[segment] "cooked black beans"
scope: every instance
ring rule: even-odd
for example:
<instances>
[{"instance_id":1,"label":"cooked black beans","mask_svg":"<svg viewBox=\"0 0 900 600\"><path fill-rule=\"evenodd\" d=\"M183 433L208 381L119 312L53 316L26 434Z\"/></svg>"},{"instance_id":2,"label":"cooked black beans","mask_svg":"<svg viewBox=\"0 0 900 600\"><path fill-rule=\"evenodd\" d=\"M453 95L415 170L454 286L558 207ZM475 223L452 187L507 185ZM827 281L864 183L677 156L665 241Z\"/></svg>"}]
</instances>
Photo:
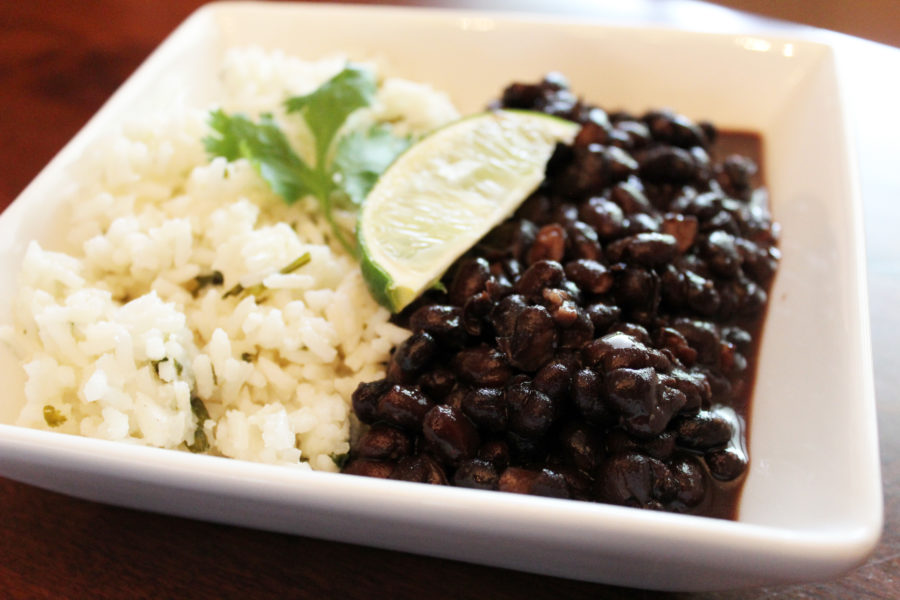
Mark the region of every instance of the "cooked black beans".
<instances>
[{"instance_id":1,"label":"cooked black beans","mask_svg":"<svg viewBox=\"0 0 900 600\"><path fill-rule=\"evenodd\" d=\"M453 484L460 487L467 487L481 489L493 490L498 488L499 480L499 476L496 468L493 463L485 460L476 458L463 461L455 471L453 477Z\"/></svg>"},{"instance_id":2,"label":"cooked black beans","mask_svg":"<svg viewBox=\"0 0 900 600\"><path fill-rule=\"evenodd\" d=\"M733 448L728 448L708 453L704 456L710 472L716 479L724 481L730 481L738 478L744 473L747 467L747 461L743 454Z\"/></svg>"},{"instance_id":3,"label":"cooked black beans","mask_svg":"<svg viewBox=\"0 0 900 600\"><path fill-rule=\"evenodd\" d=\"M457 408L445 405L435 405L425 415L423 421L423 437L429 449L444 462L452 466L457 466L460 461L474 457L480 442L477 430L468 418Z\"/></svg>"},{"instance_id":4,"label":"cooked black beans","mask_svg":"<svg viewBox=\"0 0 900 600\"><path fill-rule=\"evenodd\" d=\"M414 431L420 429L423 417L433 404L422 392L418 386L394 385L379 398L375 414L376 419L380 420L403 429Z\"/></svg>"},{"instance_id":5,"label":"cooked black beans","mask_svg":"<svg viewBox=\"0 0 900 600\"><path fill-rule=\"evenodd\" d=\"M412 446L409 437L399 429L382 424L376 424L367 431L358 441L355 446L356 455L361 458L376 460L397 460L410 454Z\"/></svg>"},{"instance_id":6,"label":"cooked black beans","mask_svg":"<svg viewBox=\"0 0 900 600\"><path fill-rule=\"evenodd\" d=\"M393 352L383 380L361 384L352 396L353 410L363 424L344 473L619 504L653 509L733 518L741 482L748 466L744 425L768 289L779 262L778 229L761 202L755 162L742 156L717 157L715 126L668 111L652 111L642 116L593 108L572 95L565 78L553 73L537 84L512 84L495 106L538 110L580 122L581 128L572 145L558 144L547 166L546 179L509 220L498 226L452 267L442 281L447 292L432 291L396 319L413 334Z\"/></svg>"},{"instance_id":7,"label":"cooked black beans","mask_svg":"<svg viewBox=\"0 0 900 600\"><path fill-rule=\"evenodd\" d=\"M405 457L399 461L390 476L391 479L396 479L406 481L439 485L445 485L448 483L445 471L437 461L427 454L420 454L416 456Z\"/></svg>"}]
</instances>

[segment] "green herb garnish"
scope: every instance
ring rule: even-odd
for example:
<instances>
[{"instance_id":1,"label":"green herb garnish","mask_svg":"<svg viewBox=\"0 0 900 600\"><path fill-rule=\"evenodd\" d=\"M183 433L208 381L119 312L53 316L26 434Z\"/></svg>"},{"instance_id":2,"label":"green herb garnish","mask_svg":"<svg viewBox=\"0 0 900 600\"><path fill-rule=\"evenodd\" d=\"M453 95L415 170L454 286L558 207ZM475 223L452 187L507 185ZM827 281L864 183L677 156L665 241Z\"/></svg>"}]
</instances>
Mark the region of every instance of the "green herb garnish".
<instances>
[{"instance_id":1,"label":"green herb garnish","mask_svg":"<svg viewBox=\"0 0 900 600\"><path fill-rule=\"evenodd\" d=\"M343 469L343 468L348 462L350 457L349 453L344 453L340 454L330 454L329 457L335 464L339 469Z\"/></svg>"},{"instance_id":2,"label":"green herb garnish","mask_svg":"<svg viewBox=\"0 0 900 600\"><path fill-rule=\"evenodd\" d=\"M374 76L369 70L348 64L341 72L308 95L288 98L285 104L288 113L301 115L313 136L315 147L315 165L309 166L294 150L270 114L262 114L257 124L240 114L228 115L221 110L212 111L209 122L214 133L203 140L210 157L222 156L231 161L241 158L247 159L271 188L289 204L306 195L315 196L337 239L353 255L355 250L345 231L337 224L332 213L333 207L352 209L360 204L379 176L395 158L409 146L411 139L394 137L386 126L376 125L364 132L354 131L338 136L349 115L372 102L377 88Z\"/></svg>"},{"instance_id":3,"label":"green herb garnish","mask_svg":"<svg viewBox=\"0 0 900 600\"><path fill-rule=\"evenodd\" d=\"M167 357L160 360L152 360L150 361L153 367L154 371L157 376L161 376L159 370L161 363L172 360L174 368L176 372L176 376L180 376L183 371L183 366L178 360Z\"/></svg>"},{"instance_id":4,"label":"green herb garnish","mask_svg":"<svg viewBox=\"0 0 900 600\"><path fill-rule=\"evenodd\" d=\"M311 261L311 256L309 252L306 252L290 263L278 271L281 274L290 274Z\"/></svg>"},{"instance_id":5,"label":"green herb garnish","mask_svg":"<svg viewBox=\"0 0 900 600\"><path fill-rule=\"evenodd\" d=\"M263 283L258 283L245 288L242 284L238 283L223 294L222 299L234 296L241 298L252 295L259 300L268 289ZM279 274L289 274L311 261L311 256L308 251L284 267L279 270Z\"/></svg>"},{"instance_id":6,"label":"green herb garnish","mask_svg":"<svg viewBox=\"0 0 900 600\"><path fill-rule=\"evenodd\" d=\"M209 447L209 443L203 426L206 420L210 418L209 414L202 400L198 397L192 396L190 400L192 412L197 420L197 425L194 435L194 442L186 447L193 453L201 453L207 451Z\"/></svg>"},{"instance_id":7,"label":"green herb garnish","mask_svg":"<svg viewBox=\"0 0 900 600\"><path fill-rule=\"evenodd\" d=\"M57 409L53 406L48 404L43 407L43 417L48 426L53 427L58 427L62 425L67 421L67 417L64 415Z\"/></svg>"},{"instance_id":8,"label":"green herb garnish","mask_svg":"<svg viewBox=\"0 0 900 600\"><path fill-rule=\"evenodd\" d=\"M210 286L217 286L224 283L224 276L220 271L216 270L209 274L202 274L197 276L193 279L194 285L191 293L195 298L201 289Z\"/></svg>"}]
</instances>

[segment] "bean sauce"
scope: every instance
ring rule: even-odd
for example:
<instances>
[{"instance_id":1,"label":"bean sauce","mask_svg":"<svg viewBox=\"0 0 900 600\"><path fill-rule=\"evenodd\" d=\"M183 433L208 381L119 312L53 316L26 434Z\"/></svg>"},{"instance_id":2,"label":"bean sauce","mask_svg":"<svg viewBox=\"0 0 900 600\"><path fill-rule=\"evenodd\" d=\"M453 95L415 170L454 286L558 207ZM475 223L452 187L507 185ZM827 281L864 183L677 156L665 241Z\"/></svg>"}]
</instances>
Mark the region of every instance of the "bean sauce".
<instances>
[{"instance_id":1,"label":"bean sauce","mask_svg":"<svg viewBox=\"0 0 900 600\"><path fill-rule=\"evenodd\" d=\"M563 77L553 73L537 83L512 83L492 106L536 110L578 122L582 126L572 145L558 145L547 166L546 179L515 213L457 261L442 280L446 291L430 291L395 318L414 333L394 351L383 380L359 385L352 406L364 429L353 444L345 473L598 502L733 519L749 460L746 433L759 342L769 289L779 261L778 228L769 214L758 163L762 144L755 134L719 132L714 125L661 109L640 115L606 111L576 98Z\"/></svg>"}]
</instances>

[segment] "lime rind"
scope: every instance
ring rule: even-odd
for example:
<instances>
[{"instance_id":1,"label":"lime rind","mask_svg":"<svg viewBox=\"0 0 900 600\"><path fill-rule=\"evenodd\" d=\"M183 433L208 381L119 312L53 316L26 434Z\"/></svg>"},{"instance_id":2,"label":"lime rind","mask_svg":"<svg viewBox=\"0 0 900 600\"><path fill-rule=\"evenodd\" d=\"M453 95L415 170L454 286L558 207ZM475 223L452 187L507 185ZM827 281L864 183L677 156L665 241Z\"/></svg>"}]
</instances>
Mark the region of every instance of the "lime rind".
<instances>
[{"instance_id":1,"label":"lime rind","mask_svg":"<svg viewBox=\"0 0 900 600\"><path fill-rule=\"evenodd\" d=\"M396 313L438 281L452 263L494 227L508 217L543 181L546 164L558 142L571 142L578 130L578 124L541 113L526 111L502 110L473 115L437 130L407 150L384 172L363 204L358 225L358 232L363 276L376 300Z\"/></svg>"}]
</instances>

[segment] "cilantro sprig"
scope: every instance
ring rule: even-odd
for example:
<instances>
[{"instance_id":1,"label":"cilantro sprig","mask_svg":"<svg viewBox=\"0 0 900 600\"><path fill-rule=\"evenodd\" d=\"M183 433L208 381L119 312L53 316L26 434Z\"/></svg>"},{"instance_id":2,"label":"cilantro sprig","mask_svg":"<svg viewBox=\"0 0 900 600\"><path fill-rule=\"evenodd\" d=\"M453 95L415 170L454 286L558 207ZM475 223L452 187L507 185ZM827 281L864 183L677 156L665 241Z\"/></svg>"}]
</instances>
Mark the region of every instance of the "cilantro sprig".
<instances>
[{"instance_id":1,"label":"cilantro sprig","mask_svg":"<svg viewBox=\"0 0 900 600\"><path fill-rule=\"evenodd\" d=\"M387 126L376 124L364 130L341 131L352 113L371 104L377 88L374 76L369 70L348 63L342 71L308 95L288 98L284 104L288 114L297 114L304 120L314 138L315 164L309 165L297 154L271 114L262 114L257 123L241 114L228 115L222 110L212 111L208 120L213 133L203 140L209 157L221 156L231 161L242 158L248 161L277 195L290 204L307 195L316 197L338 240L349 251L355 255L355 249L333 215L333 208L352 209L360 205L381 173L410 145L411 139L395 137Z\"/></svg>"}]
</instances>

